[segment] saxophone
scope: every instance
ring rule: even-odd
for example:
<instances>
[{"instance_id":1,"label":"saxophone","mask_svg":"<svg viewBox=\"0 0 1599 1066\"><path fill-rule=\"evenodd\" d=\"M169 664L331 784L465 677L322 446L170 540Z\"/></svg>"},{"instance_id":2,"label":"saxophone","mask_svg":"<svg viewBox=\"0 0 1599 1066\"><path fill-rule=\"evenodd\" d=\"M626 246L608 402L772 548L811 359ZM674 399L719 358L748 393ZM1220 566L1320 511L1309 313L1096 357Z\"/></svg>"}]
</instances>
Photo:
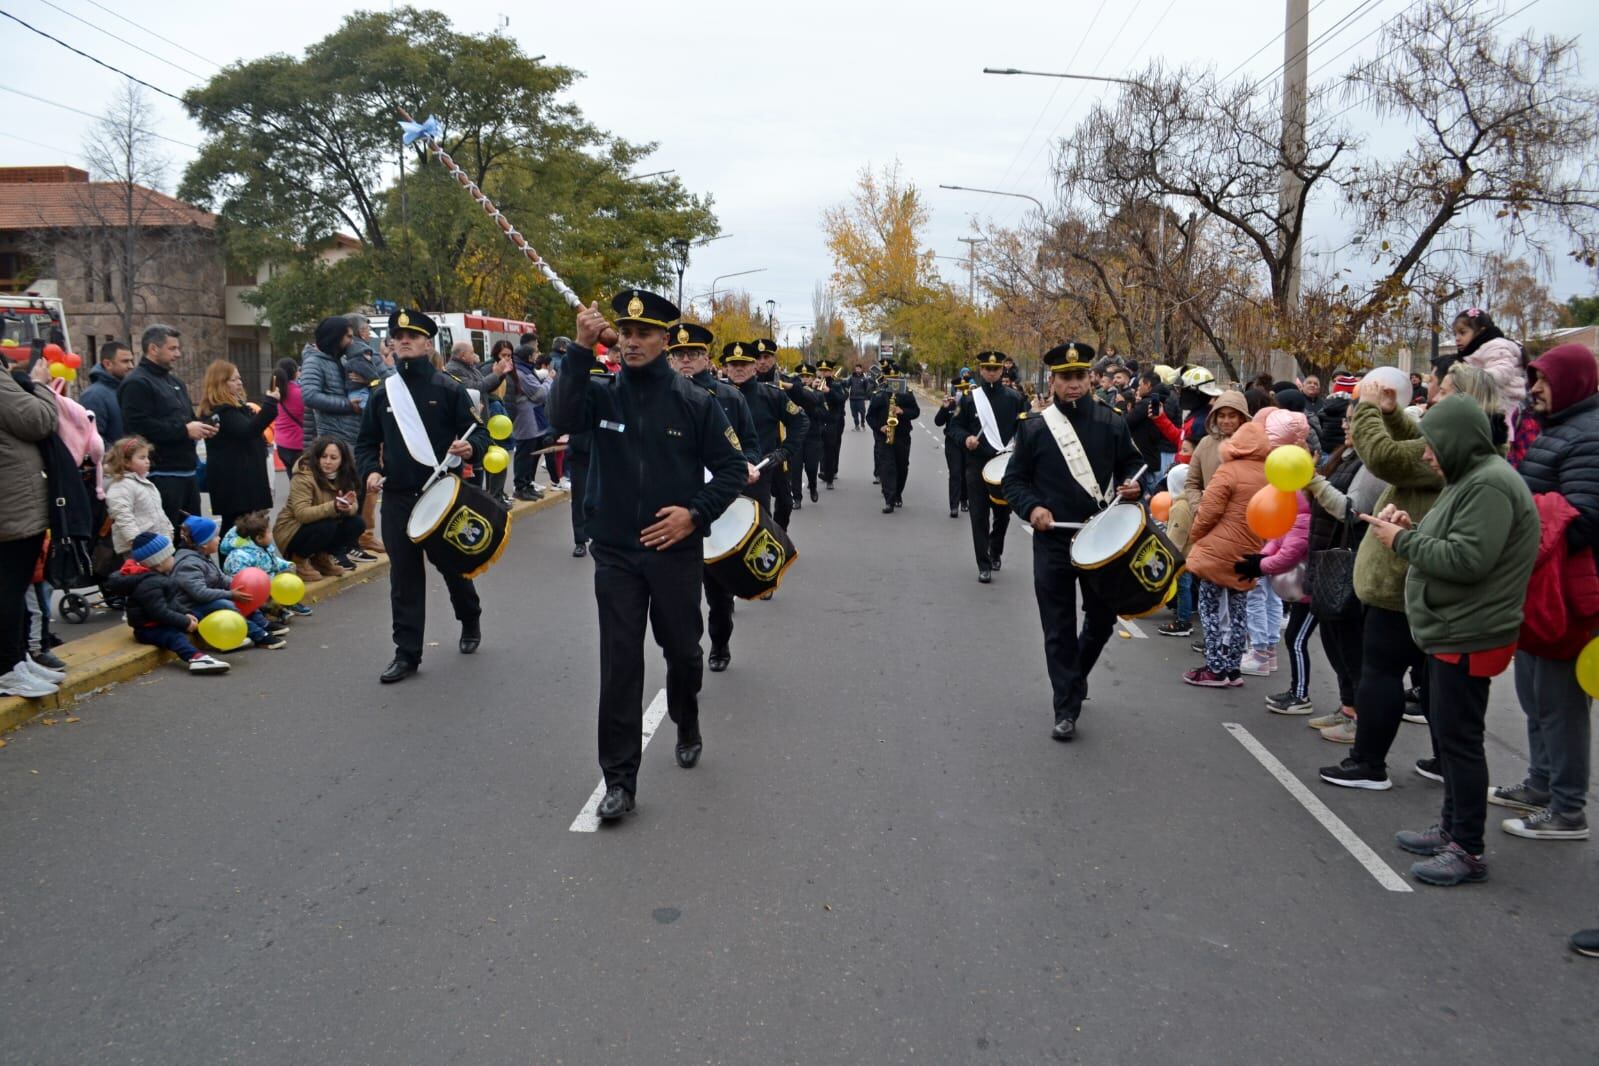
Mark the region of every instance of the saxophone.
<instances>
[{"instance_id":1,"label":"saxophone","mask_svg":"<svg viewBox=\"0 0 1599 1066\"><path fill-rule=\"evenodd\" d=\"M895 398L896 390L890 388L887 418L885 424L885 442L892 446L895 442L896 429L899 422L898 413L899 409Z\"/></svg>"}]
</instances>

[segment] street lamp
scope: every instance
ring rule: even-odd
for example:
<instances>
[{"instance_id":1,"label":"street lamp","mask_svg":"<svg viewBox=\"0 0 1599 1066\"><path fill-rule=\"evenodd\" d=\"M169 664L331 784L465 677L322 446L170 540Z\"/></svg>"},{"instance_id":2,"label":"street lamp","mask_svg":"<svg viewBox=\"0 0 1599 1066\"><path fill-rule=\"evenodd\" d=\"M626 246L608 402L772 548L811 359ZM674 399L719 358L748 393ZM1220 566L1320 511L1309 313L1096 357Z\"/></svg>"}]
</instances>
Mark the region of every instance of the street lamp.
<instances>
[{"instance_id":1,"label":"street lamp","mask_svg":"<svg viewBox=\"0 0 1599 1066\"><path fill-rule=\"evenodd\" d=\"M717 285L721 280L765 271L769 268L756 268L722 275L715 277L707 294L711 302L712 317L716 316L714 300L717 290Z\"/></svg>"},{"instance_id":2,"label":"street lamp","mask_svg":"<svg viewBox=\"0 0 1599 1066\"><path fill-rule=\"evenodd\" d=\"M677 237L670 240L669 245L675 263L678 281L677 296L677 307L682 308L683 290L683 281L690 254L691 244L686 238Z\"/></svg>"},{"instance_id":3,"label":"street lamp","mask_svg":"<svg viewBox=\"0 0 1599 1066\"><path fill-rule=\"evenodd\" d=\"M775 300L769 299L764 302L768 312L768 336L772 335L774 330L775 314L775 308L777 304Z\"/></svg>"},{"instance_id":4,"label":"street lamp","mask_svg":"<svg viewBox=\"0 0 1599 1066\"><path fill-rule=\"evenodd\" d=\"M948 190L963 191L993 195L1026 199L1032 202L1039 208L1041 215L1047 215L1047 211L1041 201L1034 197L1026 194L948 184L939 184L939 188Z\"/></svg>"},{"instance_id":5,"label":"street lamp","mask_svg":"<svg viewBox=\"0 0 1599 1066\"><path fill-rule=\"evenodd\" d=\"M1121 84L1141 88L1147 88L1144 83L1131 79L1117 77L1023 70L1012 68L1000 68L984 67L982 73L1000 75L1017 75L1047 77Z\"/></svg>"}]
</instances>

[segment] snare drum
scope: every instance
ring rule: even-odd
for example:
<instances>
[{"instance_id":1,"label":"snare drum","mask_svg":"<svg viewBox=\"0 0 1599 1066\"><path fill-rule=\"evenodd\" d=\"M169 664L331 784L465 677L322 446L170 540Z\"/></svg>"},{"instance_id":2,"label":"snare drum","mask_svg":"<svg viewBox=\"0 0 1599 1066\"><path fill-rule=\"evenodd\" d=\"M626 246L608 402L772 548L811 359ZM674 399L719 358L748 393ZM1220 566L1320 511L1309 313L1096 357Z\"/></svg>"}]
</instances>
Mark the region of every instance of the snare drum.
<instances>
[{"instance_id":1,"label":"snare drum","mask_svg":"<svg viewBox=\"0 0 1599 1066\"><path fill-rule=\"evenodd\" d=\"M432 484L416 501L407 520L405 533L412 542L421 545L428 558L443 572L470 579L479 576L497 561L509 541L510 513L485 492L455 476L446 476Z\"/></svg>"},{"instance_id":2,"label":"snare drum","mask_svg":"<svg viewBox=\"0 0 1599 1066\"><path fill-rule=\"evenodd\" d=\"M1183 557L1139 503L1117 503L1090 519L1073 538L1070 553L1072 564L1084 572L1084 583L1121 618L1141 617L1160 608L1176 593L1177 579L1183 568Z\"/></svg>"},{"instance_id":3,"label":"snare drum","mask_svg":"<svg viewBox=\"0 0 1599 1066\"><path fill-rule=\"evenodd\" d=\"M1014 452L1006 451L994 456L985 462L982 469L982 475L990 501L997 506L1006 506L1008 502L1004 499L1002 485L1003 479Z\"/></svg>"},{"instance_id":4,"label":"snare drum","mask_svg":"<svg viewBox=\"0 0 1599 1066\"><path fill-rule=\"evenodd\" d=\"M797 552L786 532L751 498L739 495L712 524L703 541L703 556L708 576L712 575L732 595L746 600L755 599L778 588L787 569L797 557Z\"/></svg>"}]
</instances>

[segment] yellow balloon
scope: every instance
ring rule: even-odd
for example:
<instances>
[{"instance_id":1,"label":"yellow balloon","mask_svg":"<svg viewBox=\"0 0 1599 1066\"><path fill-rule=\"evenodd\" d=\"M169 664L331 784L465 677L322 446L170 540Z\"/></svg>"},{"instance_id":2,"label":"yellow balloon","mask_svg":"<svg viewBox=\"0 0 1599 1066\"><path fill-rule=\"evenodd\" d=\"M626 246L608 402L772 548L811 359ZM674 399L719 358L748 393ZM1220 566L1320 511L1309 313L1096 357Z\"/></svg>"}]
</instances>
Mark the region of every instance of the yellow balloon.
<instances>
[{"instance_id":1,"label":"yellow balloon","mask_svg":"<svg viewBox=\"0 0 1599 1066\"><path fill-rule=\"evenodd\" d=\"M70 369L59 363L51 363L48 372L50 377L55 378L65 378Z\"/></svg>"},{"instance_id":2,"label":"yellow balloon","mask_svg":"<svg viewBox=\"0 0 1599 1066\"><path fill-rule=\"evenodd\" d=\"M1314 476L1314 463L1309 453L1303 448L1296 445L1280 445L1269 454L1265 464L1265 471L1268 481L1273 487L1286 492L1298 491L1308 485Z\"/></svg>"},{"instance_id":3,"label":"yellow balloon","mask_svg":"<svg viewBox=\"0 0 1599 1066\"><path fill-rule=\"evenodd\" d=\"M199 635L215 649L224 652L234 650L243 644L247 636L247 625L243 616L236 611L230 610L220 610L207 615L199 621Z\"/></svg>"},{"instance_id":4,"label":"yellow balloon","mask_svg":"<svg viewBox=\"0 0 1599 1066\"><path fill-rule=\"evenodd\" d=\"M62 368L63 372L60 376L65 380L70 382L76 379L77 373L75 368L69 366Z\"/></svg>"},{"instance_id":5,"label":"yellow balloon","mask_svg":"<svg viewBox=\"0 0 1599 1066\"><path fill-rule=\"evenodd\" d=\"M1595 638L1586 645L1576 660L1576 674L1580 685L1585 692L1592 697L1599 698L1599 638Z\"/></svg>"},{"instance_id":6,"label":"yellow balloon","mask_svg":"<svg viewBox=\"0 0 1599 1066\"><path fill-rule=\"evenodd\" d=\"M296 574L289 572L284 572L273 576L271 583L271 596L274 602L284 606L291 606L298 603L302 600L306 590L303 580Z\"/></svg>"},{"instance_id":7,"label":"yellow balloon","mask_svg":"<svg viewBox=\"0 0 1599 1066\"><path fill-rule=\"evenodd\" d=\"M491 473L500 473L507 468L510 456L507 450L494 444L486 450L482 462L484 469Z\"/></svg>"},{"instance_id":8,"label":"yellow balloon","mask_svg":"<svg viewBox=\"0 0 1599 1066\"><path fill-rule=\"evenodd\" d=\"M494 440L504 440L510 437L514 428L513 422L508 416L501 414L495 414L487 421L487 428L490 435Z\"/></svg>"}]
</instances>

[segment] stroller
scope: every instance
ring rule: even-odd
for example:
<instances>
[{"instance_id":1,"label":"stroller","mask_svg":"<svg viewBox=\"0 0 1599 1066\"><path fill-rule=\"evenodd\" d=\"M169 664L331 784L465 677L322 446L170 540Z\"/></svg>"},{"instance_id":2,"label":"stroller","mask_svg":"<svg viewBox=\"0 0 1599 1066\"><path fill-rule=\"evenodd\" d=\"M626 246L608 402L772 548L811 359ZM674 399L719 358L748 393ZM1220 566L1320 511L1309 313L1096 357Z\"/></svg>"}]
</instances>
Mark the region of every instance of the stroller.
<instances>
[{"instance_id":1,"label":"stroller","mask_svg":"<svg viewBox=\"0 0 1599 1066\"><path fill-rule=\"evenodd\" d=\"M122 559L114 549L111 534L111 521L104 501L95 495L95 474L92 463L86 463L82 471L91 506L94 535L86 544L61 554L54 562L49 575L52 586L62 594L57 604L57 612L64 621L79 624L87 622L96 607L120 612L124 605L120 597L109 595L105 590L105 584L122 565Z\"/></svg>"}]
</instances>

